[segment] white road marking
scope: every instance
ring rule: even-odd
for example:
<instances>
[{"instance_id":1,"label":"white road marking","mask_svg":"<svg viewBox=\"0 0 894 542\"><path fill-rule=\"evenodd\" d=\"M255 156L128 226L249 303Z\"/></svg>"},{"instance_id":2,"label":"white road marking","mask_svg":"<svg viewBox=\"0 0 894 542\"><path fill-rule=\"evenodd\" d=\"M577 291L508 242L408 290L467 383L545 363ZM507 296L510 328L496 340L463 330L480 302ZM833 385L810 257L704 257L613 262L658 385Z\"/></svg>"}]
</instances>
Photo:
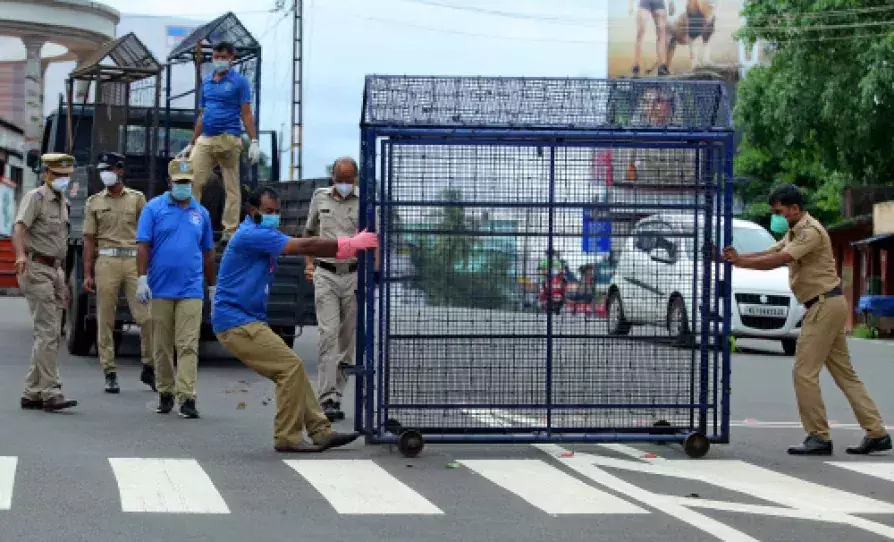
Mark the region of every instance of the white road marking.
<instances>
[{"instance_id":1,"label":"white road marking","mask_svg":"<svg viewBox=\"0 0 894 542\"><path fill-rule=\"evenodd\" d=\"M646 457L646 453L644 451L628 445L615 443L609 443L605 444L600 444L601 447L632 458L639 459L650 462L663 462L667 460L653 453L651 454L655 457Z\"/></svg>"},{"instance_id":2,"label":"white road marking","mask_svg":"<svg viewBox=\"0 0 894 542\"><path fill-rule=\"evenodd\" d=\"M113 470L118 484L123 512L147 512L209 514L230 514L227 505L204 470L195 459L108 458Z\"/></svg>"},{"instance_id":3,"label":"white road marking","mask_svg":"<svg viewBox=\"0 0 894 542\"><path fill-rule=\"evenodd\" d=\"M369 515L431 515L444 514L441 510L421 495L394 477L371 460L286 460L285 463L297 472L319 491L339 514Z\"/></svg>"},{"instance_id":4,"label":"white road marking","mask_svg":"<svg viewBox=\"0 0 894 542\"><path fill-rule=\"evenodd\" d=\"M827 462L827 464L842 468L863 474L875 477L894 482L894 463L868 462Z\"/></svg>"},{"instance_id":5,"label":"white road marking","mask_svg":"<svg viewBox=\"0 0 894 542\"><path fill-rule=\"evenodd\" d=\"M11 508L13 492L15 481L15 476L17 465L17 457L13 456L0 456L0 510L8 510Z\"/></svg>"},{"instance_id":6,"label":"white road marking","mask_svg":"<svg viewBox=\"0 0 894 542\"><path fill-rule=\"evenodd\" d=\"M552 515L577 514L649 514L646 510L608 493L589 486L576 478L540 460L460 460L458 462L543 511Z\"/></svg>"},{"instance_id":7,"label":"white road marking","mask_svg":"<svg viewBox=\"0 0 894 542\"><path fill-rule=\"evenodd\" d=\"M694 511L678 503L676 498L658 494L642 489L604 471L593 463L593 459L599 457L588 454L579 454L574 457L566 458L557 457L556 460L597 483L637 501L653 507L662 512L716 537L725 542L757 542L757 539L709 517ZM560 456L565 450L557 445L547 444L533 446L552 456ZM653 465L643 463L642 466L649 467Z\"/></svg>"}]
</instances>

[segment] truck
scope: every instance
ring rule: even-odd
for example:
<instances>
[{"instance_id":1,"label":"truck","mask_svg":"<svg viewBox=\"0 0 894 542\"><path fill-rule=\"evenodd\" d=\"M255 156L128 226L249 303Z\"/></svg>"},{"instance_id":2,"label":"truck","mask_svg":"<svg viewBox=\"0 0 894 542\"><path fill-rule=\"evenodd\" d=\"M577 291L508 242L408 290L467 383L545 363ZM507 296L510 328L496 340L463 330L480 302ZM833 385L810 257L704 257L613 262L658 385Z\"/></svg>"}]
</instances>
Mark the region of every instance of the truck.
<instances>
[{"instance_id":1,"label":"truck","mask_svg":"<svg viewBox=\"0 0 894 542\"><path fill-rule=\"evenodd\" d=\"M69 78L68 100L60 96L58 106L46 119L40 153L61 152L73 154L77 164L68 193L70 205L70 230L65 272L72 298L63 318L63 332L69 353L78 356L96 355L97 321L95 294L83 290L83 224L87 198L103 189L96 167L98 156L104 152L118 152L125 156L125 185L146 194L147 201L167 190L167 164L191 139L196 113L192 108L160 108L157 98L155 105L132 105L129 88L123 91L125 99L105 100L112 92L96 90L93 104L72 104L72 85L78 74L88 73L92 67L81 64ZM316 325L312 286L304 277L304 256L281 256L278 261L278 270L269 293L269 325L287 344L292 345L304 326ZM261 185L271 186L282 194L283 228L293 235L300 233L307 215L306 202L319 182L280 182L279 177L279 149L276 132L259 132L259 138L264 146L262 154L269 158L253 169L242 154L241 175L243 197ZM200 203L210 211L216 242L220 237L224 190L219 174L211 174ZM119 350L123 331L135 324L122 291L119 298L115 323L115 350ZM206 296L200 337L201 341L216 341L210 323L210 305ZM39 155L28 155L28 165L37 172ZM130 34L110 43L108 50L129 40ZM108 68L99 64L96 60L96 74ZM133 47L137 40L130 39L127 45ZM216 258L218 266L222 254L218 251ZM150 57L147 49L142 54ZM247 212L243 205L242 216Z\"/></svg>"}]
</instances>

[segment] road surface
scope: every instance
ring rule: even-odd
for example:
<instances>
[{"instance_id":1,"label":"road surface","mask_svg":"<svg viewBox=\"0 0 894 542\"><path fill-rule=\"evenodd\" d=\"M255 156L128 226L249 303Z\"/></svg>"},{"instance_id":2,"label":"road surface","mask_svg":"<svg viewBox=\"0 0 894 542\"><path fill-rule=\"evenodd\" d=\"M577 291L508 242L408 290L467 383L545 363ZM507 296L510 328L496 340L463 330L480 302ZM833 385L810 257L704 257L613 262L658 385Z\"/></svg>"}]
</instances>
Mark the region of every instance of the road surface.
<instances>
[{"instance_id":1,"label":"road surface","mask_svg":"<svg viewBox=\"0 0 894 542\"><path fill-rule=\"evenodd\" d=\"M796 458L785 455L785 446L801 440L790 382L791 358L783 356L777 342L739 341L746 352L733 356L733 443L714 446L704 460L687 459L679 446L615 445L428 445L419 457L408 460L386 446L366 446L360 441L346 449L315 456L283 456L272 451L272 386L213 345L199 368L199 421L154 414L155 395L138 382L137 336L129 336L120 359L121 395L106 395L96 358L61 357L64 392L82 403L72 413L52 414L19 410L18 400L31 346L30 324L25 303L19 298L0 298L0 395L6 399L0 405L0 522L3 540L65 540L97 542L127 540L228 541L336 540L441 541L737 541L894 540L894 457L852 458L843 449L861 437L847 404L826 375L822 378L837 451L832 458ZM889 421L894 420L894 400L888 390L894 378L894 361L886 344L853 341L857 368ZM315 380L315 332L309 328L295 345ZM349 430L350 418L338 426Z\"/></svg>"}]
</instances>

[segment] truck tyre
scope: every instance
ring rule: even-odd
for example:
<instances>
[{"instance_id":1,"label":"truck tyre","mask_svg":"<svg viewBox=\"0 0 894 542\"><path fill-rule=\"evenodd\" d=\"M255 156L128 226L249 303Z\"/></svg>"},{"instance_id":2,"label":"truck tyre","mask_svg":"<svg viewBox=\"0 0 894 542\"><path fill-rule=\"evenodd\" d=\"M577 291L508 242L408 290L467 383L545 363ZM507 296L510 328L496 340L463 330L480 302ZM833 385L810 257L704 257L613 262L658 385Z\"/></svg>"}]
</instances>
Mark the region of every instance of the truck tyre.
<instances>
[{"instance_id":1,"label":"truck tyre","mask_svg":"<svg viewBox=\"0 0 894 542\"><path fill-rule=\"evenodd\" d=\"M96 341L97 331L95 320L87 320L88 301L86 292L82 291L78 270L81 264L79 255L75 262L75 266L69 276L69 286L71 297L70 304L66 312L66 341L69 354L77 356L88 356Z\"/></svg>"}]
</instances>

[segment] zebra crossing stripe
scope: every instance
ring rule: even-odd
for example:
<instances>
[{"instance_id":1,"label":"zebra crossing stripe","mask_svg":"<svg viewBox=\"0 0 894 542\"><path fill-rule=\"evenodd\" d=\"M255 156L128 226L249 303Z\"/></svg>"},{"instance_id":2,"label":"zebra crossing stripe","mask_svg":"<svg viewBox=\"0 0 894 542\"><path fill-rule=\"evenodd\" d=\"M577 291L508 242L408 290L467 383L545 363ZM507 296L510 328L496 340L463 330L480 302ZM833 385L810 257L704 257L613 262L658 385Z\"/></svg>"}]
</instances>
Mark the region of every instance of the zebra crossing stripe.
<instances>
[{"instance_id":1,"label":"zebra crossing stripe","mask_svg":"<svg viewBox=\"0 0 894 542\"><path fill-rule=\"evenodd\" d=\"M12 502L12 498L15 480L15 476L17 465L17 457L11 456L0 456L0 510L10 510Z\"/></svg>"},{"instance_id":2,"label":"zebra crossing stripe","mask_svg":"<svg viewBox=\"0 0 894 542\"><path fill-rule=\"evenodd\" d=\"M597 489L562 471L540 460L461 460L459 463L545 512L554 515L577 514L649 514L646 510L608 493Z\"/></svg>"},{"instance_id":3,"label":"zebra crossing stripe","mask_svg":"<svg viewBox=\"0 0 894 542\"><path fill-rule=\"evenodd\" d=\"M438 515L444 513L439 508L371 460L284 460L286 464L297 472L319 491L338 513L354 515Z\"/></svg>"},{"instance_id":4,"label":"zebra crossing stripe","mask_svg":"<svg viewBox=\"0 0 894 542\"><path fill-rule=\"evenodd\" d=\"M885 480L894 482L894 463L864 462L827 462L827 464Z\"/></svg>"},{"instance_id":5,"label":"zebra crossing stripe","mask_svg":"<svg viewBox=\"0 0 894 542\"><path fill-rule=\"evenodd\" d=\"M229 514L230 510L204 470L195 459L154 459L132 458L110 458L109 462L114 472L120 493L122 512L182 513L187 514Z\"/></svg>"}]
</instances>

